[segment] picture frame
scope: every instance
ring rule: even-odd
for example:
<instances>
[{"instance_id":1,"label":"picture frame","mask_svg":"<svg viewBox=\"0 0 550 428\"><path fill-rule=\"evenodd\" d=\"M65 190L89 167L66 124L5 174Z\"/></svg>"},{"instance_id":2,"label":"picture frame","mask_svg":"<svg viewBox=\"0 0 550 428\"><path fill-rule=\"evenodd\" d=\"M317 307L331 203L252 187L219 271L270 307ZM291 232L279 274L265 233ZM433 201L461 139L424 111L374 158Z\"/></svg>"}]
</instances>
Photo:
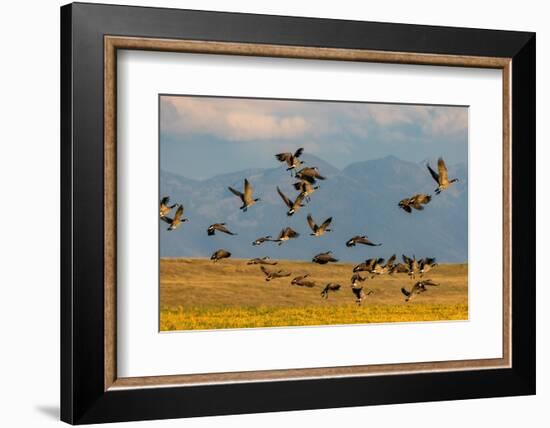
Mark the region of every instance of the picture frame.
<instances>
[{"instance_id":1,"label":"picture frame","mask_svg":"<svg viewBox=\"0 0 550 428\"><path fill-rule=\"evenodd\" d=\"M535 394L535 33L517 32L198 11L73 3L61 8L61 420L77 424L355 406ZM275 370L247 372L122 378L117 376L116 212L117 50L131 50L400 64L459 66L502 70L503 94L503 281L503 358L402 364Z\"/></svg>"}]
</instances>

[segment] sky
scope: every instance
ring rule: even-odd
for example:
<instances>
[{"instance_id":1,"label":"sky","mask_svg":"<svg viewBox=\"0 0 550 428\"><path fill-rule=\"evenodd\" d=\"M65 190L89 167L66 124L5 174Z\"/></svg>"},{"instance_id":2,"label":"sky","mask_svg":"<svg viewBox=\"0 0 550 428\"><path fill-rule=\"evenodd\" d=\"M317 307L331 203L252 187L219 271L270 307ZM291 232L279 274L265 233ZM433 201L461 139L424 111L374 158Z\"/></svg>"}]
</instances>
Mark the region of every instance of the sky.
<instances>
[{"instance_id":1,"label":"sky","mask_svg":"<svg viewBox=\"0 0 550 428\"><path fill-rule=\"evenodd\" d=\"M404 160L419 162L443 156L448 164L467 162L468 108L461 106L438 106L368 103L210 97L161 95L160 100L160 129L161 169L194 179L207 179L214 175L247 169L252 167L267 168L275 166L273 154L283 151L293 151L302 146L306 152L323 158L339 169L353 162L380 158L392 155Z\"/></svg>"}]
</instances>

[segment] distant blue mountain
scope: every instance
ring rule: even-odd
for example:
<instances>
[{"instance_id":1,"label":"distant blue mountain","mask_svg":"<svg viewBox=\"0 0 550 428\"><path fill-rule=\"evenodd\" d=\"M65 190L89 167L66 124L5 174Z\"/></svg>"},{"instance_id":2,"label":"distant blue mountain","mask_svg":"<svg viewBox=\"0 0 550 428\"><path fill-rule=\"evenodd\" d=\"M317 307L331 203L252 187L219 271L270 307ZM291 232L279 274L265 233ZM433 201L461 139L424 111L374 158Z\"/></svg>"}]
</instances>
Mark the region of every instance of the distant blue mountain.
<instances>
[{"instance_id":1,"label":"distant blue mountain","mask_svg":"<svg viewBox=\"0 0 550 428\"><path fill-rule=\"evenodd\" d=\"M435 257L442 262L466 262L468 257L468 174L466 164L449 165L450 176L459 177L460 181L440 195L434 195L435 184L428 172L425 165L404 161L393 156L350 164L341 171L315 155L304 155L303 159L309 166L317 166L326 179L312 196L312 201L291 218L286 216L286 207L276 191L277 186L292 199L297 193L292 186L294 180L282 165L267 169L251 169L222 175L199 181L162 171L160 177L161 196L169 195L173 202L182 202L185 207L185 216L191 220L175 232L166 232L166 223L160 222L160 257L206 257L220 247L232 252L234 257L243 258L263 256L308 260L318 252L330 250L342 261L360 261L370 257L389 257L392 253ZM253 184L255 194L262 199L245 214L239 210L240 200L228 191L227 186L242 189L245 176ZM424 211L407 214L396 206L401 199L420 192L432 194L433 198ZM251 245L252 240L265 235L276 236L282 228L290 225L302 235L298 238L279 246L269 242L257 247ZM333 216L332 231L321 237L312 237L305 218L310 212L318 223ZM384 243L381 247L345 247L345 241L356 234L367 234L372 241ZM211 237L206 234L207 227L214 222L225 222L237 236L218 234Z\"/></svg>"}]
</instances>

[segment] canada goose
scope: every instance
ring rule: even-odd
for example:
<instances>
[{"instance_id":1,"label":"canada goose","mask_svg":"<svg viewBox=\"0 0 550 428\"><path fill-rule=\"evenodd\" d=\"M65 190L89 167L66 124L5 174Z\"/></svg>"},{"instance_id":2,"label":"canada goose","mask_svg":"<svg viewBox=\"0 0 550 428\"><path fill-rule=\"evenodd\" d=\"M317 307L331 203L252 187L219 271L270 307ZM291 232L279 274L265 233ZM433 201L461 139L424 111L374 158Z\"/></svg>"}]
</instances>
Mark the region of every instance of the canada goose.
<instances>
[{"instance_id":1,"label":"canada goose","mask_svg":"<svg viewBox=\"0 0 550 428\"><path fill-rule=\"evenodd\" d=\"M449 180L448 175L448 171L443 158L440 157L438 160L438 173L436 173L430 166L428 162L427 167L432 177L436 182L438 186L435 191L436 195L442 192L440 191L446 190L451 184L460 181L456 178Z\"/></svg>"},{"instance_id":2,"label":"canada goose","mask_svg":"<svg viewBox=\"0 0 550 428\"><path fill-rule=\"evenodd\" d=\"M291 285L303 286L304 287L312 288L316 286L316 284L314 281L306 280L307 277L309 277L309 274L304 274L306 275L296 277L291 281Z\"/></svg>"},{"instance_id":3,"label":"canada goose","mask_svg":"<svg viewBox=\"0 0 550 428\"><path fill-rule=\"evenodd\" d=\"M355 303L356 303L360 306L361 305L363 300L369 295L374 293L374 291L372 290L368 290L366 294L363 289L363 286L356 286L352 284L351 287L352 292L356 298Z\"/></svg>"},{"instance_id":4,"label":"canada goose","mask_svg":"<svg viewBox=\"0 0 550 428\"><path fill-rule=\"evenodd\" d=\"M341 286L340 284L334 283L328 283L321 292L321 297L325 299L328 299L328 296L329 292L335 292L339 290L340 290Z\"/></svg>"},{"instance_id":5,"label":"canada goose","mask_svg":"<svg viewBox=\"0 0 550 428\"><path fill-rule=\"evenodd\" d=\"M253 205L261 199L259 198L253 198L253 187L245 177L244 182L244 194L231 187L227 187L232 193L240 198L243 204L240 208L245 213L249 207Z\"/></svg>"},{"instance_id":6,"label":"canada goose","mask_svg":"<svg viewBox=\"0 0 550 428\"><path fill-rule=\"evenodd\" d=\"M309 235L314 236L321 236L326 232L332 231L328 227L332 221L332 217L330 217L323 222L320 226L317 225L310 214L308 214L307 219L308 224L312 231L314 232Z\"/></svg>"},{"instance_id":7,"label":"canada goose","mask_svg":"<svg viewBox=\"0 0 550 428\"><path fill-rule=\"evenodd\" d=\"M426 194L416 194L409 198L404 199L399 202L398 206L408 213L411 213L412 211L411 207L417 210L424 210L424 205L431 201L431 196Z\"/></svg>"},{"instance_id":8,"label":"canada goose","mask_svg":"<svg viewBox=\"0 0 550 428\"><path fill-rule=\"evenodd\" d=\"M358 303L356 304L361 305L362 302L365 298L366 297L362 286L353 286L352 284L351 289L355 297L355 303Z\"/></svg>"},{"instance_id":9,"label":"canada goose","mask_svg":"<svg viewBox=\"0 0 550 428\"><path fill-rule=\"evenodd\" d=\"M393 265L388 274L392 275L396 273L407 273L410 271L409 270L408 266L402 263L398 263L394 265Z\"/></svg>"},{"instance_id":10,"label":"canada goose","mask_svg":"<svg viewBox=\"0 0 550 428\"><path fill-rule=\"evenodd\" d=\"M374 275L380 275L388 273L392 268L393 264L396 259L396 255L394 253L387 261L386 263L382 265L384 259L379 259L372 269L371 268L371 273Z\"/></svg>"},{"instance_id":11,"label":"canada goose","mask_svg":"<svg viewBox=\"0 0 550 428\"><path fill-rule=\"evenodd\" d=\"M170 200L170 198L166 196L167 197L163 197L160 203L160 218L162 218L166 216L171 210L177 206L177 204L174 204L170 206L168 205Z\"/></svg>"},{"instance_id":12,"label":"canada goose","mask_svg":"<svg viewBox=\"0 0 550 428\"><path fill-rule=\"evenodd\" d=\"M387 272L387 270L385 267L385 259L383 258L380 258L376 259L374 263L373 263L369 272L371 274L371 278L374 278L375 275L379 275L383 274Z\"/></svg>"},{"instance_id":13,"label":"canada goose","mask_svg":"<svg viewBox=\"0 0 550 428\"><path fill-rule=\"evenodd\" d=\"M309 167L303 168L295 174L295 177L300 179L301 180L309 182L311 184L315 184L317 179L320 180L325 180L325 177L321 175L320 174L317 167L313 166L315 167Z\"/></svg>"},{"instance_id":14,"label":"canada goose","mask_svg":"<svg viewBox=\"0 0 550 428\"><path fill-rule=\"evenodd\" d=\"M187 218L183 218L184 207L180 204L177 209L175 214L173 218L166 216L161 217L162 220L170 225L167 230L172 231L178 228L181 224L182 223L188 221L188 219Z\"/></svg>"},{"instance_id":15,"label":"canada goose","mask_svg":"<svg viewBox=\"0 0 550 428\"><path fill-rule=\"evenodd\" d=\"M432 268L433 268L437 266L436 259L434 258L424 258L419 261L419 269L420 277L422 278L424 274L432 270Z\"/></svg>"},{"instance_id":16,"label":"canada goose","mask_svg":"<svg viewBox=\"0 0 550 428\"><path fill-rule=\"evenodd\" d=\"M364 262L360 264L359 264L353 268L353 272L360 272L364 271L366 272L370 272L377 260L378 259L371 258L369 259L368 259Z\"/></svg>"},{"instance_id":17,"label":"canada goose","mask_svg":"<svg viewBox=\"0 0 550 428\"><path fill-rule=\"evenodd\" d=\"M332 256L332 251L328 251L326 252L320 253L314 256L312 260L312 262L320 264L326 264L330 262L336 262L339 260Z\"/></svg>"},{"instance_id":18,"label":"canada goose","mask_svg":"<svg viewBox=\"0 0 550 428\"><path fill-rule=\"evenodd\" d=\"M319 186L314 186L310 183L307 181L299 181L294 183L293 184L295 190L299 191L306 201L306 202L310 202L311 199L310 196L313 192L319 188Z\"/></svg>"},{"instance_id":19,"label":"canada goose","mask_svg":"<svg viewBox=\"0 0 550 428\"><path fill-rule=\"evenodd\" d=\"M415 279L417 274L419 270L419 266L415 256L414 257L414 254L412 259L406 256L407 255L402 255L403 260L404 262L408 267L408 275L413 279Z\"/></svg>"},{"instance_id":20,"label":"canada goose","mask_svg":"<svg viewBox=\"0 0 550 428\"><path fill-rule=\"evenodd\" d=\"M230 231L225 227L226 223L217 223L210 225L207 230L207 234L210 236L215 235L216 230L217 231L231 235L237 235L237 234Z\"/></svg>"},{"instance_id":21,"label":"canada goose","mask_svg":"<svg viewBox=\"0 0 550 428\"><path fill-rule=\"evenodd\" d=\"M304 148L300 148L294 152L294 154L289 152L276 154L275 157L281 162L285 162L288 166L287 171L291 171L291 175L293 170L298 167L303 163L299 158L303 152Z\"/></svg>"},{"instance_id":22,"label":"canada goose","mask_svg":"<svg viewBox=\"0 0 550 428\"><path fill-rule=\"evenodd\" d=\"M287 196L283 194L279 187L277 185L277 191L278 193L289 209L287 213L287 216L291 216L295 213L299 211L300 208L304 206L302 203L305 196L300 193L296 198L294 202L291 201Z\"/></svg>"},{"instance_id":23,"label":"canada goose","mask_svg":"<svg viewBox=\"0 0 550 428\"><path fill-rule=\"evenodd\" d=\"M360 236L358 235L353 237L346 242L346 246L349 247L353 247L357 244L361 244L371 246L381 246L382 244L380 243L376 244L370 241L366 235Z\"/></svg>"},{"instance_id":24,"label":"canada goose","mask_svg":"<svg viewBox=\"0 0 550 428\"><path fill-rule=\"evenodd\" d=\"M269 280L285 277L287 277L291 275L291 273L285 272L281 270L275 271L270 271L266 268L264 266L260 266L261 271L264 273L265 277L265 281L271 281Z\"/></svg>"},{"instance_id":25,"label":"canada goose","mask_svg":"<svg viewBox=\"0 0 550 428\"><path fill-rule=\"evenodd\" d=\"M279 262L275 261L271 261L270 257L266 256L261 258L256 258L250 259L247 263L247 265L263 264L264 265L275 265Z\"/></svg>"},{"instance_id":26,"label":"canada goose","mask_svg":"<svg viewBox=\"0 0 550 428\"><path fill-rule=\"evenodd\" d=\"M228 251L223 249L219 249L212 254L210 259L216 262L219 260L226 258L229 258L231 255L232 254Z\"/></svg>"},{"instance_id":27,"label":"canada goose","mask_svg":"<svg viewBox=\"0 0 550 428\"><path fill-rule=\"evenodd\" d=\"M277 239L274 240L274 242L278 242L278 245L282 245L282 243L289 240L290 239L297 238L299 235L299 233L295 231L291 228L287 227L282 230L281 231Z\"/></svg>"},{"instance_id":28,"label":"canada goose","mask_svg":"<svg viewBox=\"0 0 550 428\"><path fill-rule=\"evenodd\" d=\"M272 241L272 236L264 236L266 237L261 237L252 242L253 247L254 246L258 246L267 241Z\"/></svg>"},{"instance_id":29,"label":"canada goose","mask_svg":"<svg viewBox=\"0 0 550 428\"><path fill-rule=\"evenodd\" d=\"M356 287L360 285L357 283L363 282L367 279L366 277L362 277L360 274L356 273L354 273L351 278L351 282L352 286Z\"/></svg>"},{"instance_id":30,"label":"canada goose","mask_svg":"<svg viewBox=\"0 0 550 428\"><path fill-rule=\"evenodd\" d=\"M405 297L405 301L408 302L414 295L419 294L420 294L427 291L426 285L427 286L439 286L439 284L432 281L431 279L427 279L416 283L411 289L412 290L408 290L404 287L401 288L401 292Z\"/></svg>"}]
</instances>

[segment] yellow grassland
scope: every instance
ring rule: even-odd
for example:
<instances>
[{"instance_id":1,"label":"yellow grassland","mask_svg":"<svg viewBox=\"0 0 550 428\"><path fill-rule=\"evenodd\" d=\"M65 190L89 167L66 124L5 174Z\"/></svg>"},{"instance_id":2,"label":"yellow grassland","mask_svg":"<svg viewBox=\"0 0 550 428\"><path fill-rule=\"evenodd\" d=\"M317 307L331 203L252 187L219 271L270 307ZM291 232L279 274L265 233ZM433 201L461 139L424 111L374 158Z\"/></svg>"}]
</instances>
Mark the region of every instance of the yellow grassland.
<instances>
[{"instance_id":1,"label":"yellow grassland","mask_svg":"<svg viewBox=\"0 0 550 428\"><path fill-rule=\"evenodd\" d=\"M369 279L363 283L365 291L373 290L360 307L356 305L350 286L353 264L339 263L327 265L319 265L303 261L280 260L276 266L267 266L268 269L280 269L292 273L291 277L278 279L267 282L258 265L247 265L246 260L238 259L223 260L216 263L203 259L160 259L160 331L321 325L454 320L468 320L468 289L467 284L468 264L442 264L424 276L441 284L405 303L400 287L410 288L416 282L405 274L384 275ZM290 285L291 278L307 273L318 285L312 289ZM342 285L341 291L330 293L327 300L321 299L320 292L327 282L335 282Z\"/></svg>"}]
</instances>

